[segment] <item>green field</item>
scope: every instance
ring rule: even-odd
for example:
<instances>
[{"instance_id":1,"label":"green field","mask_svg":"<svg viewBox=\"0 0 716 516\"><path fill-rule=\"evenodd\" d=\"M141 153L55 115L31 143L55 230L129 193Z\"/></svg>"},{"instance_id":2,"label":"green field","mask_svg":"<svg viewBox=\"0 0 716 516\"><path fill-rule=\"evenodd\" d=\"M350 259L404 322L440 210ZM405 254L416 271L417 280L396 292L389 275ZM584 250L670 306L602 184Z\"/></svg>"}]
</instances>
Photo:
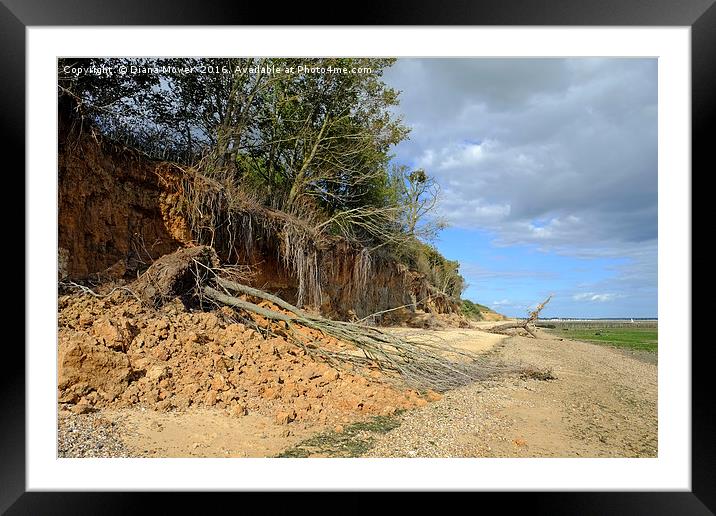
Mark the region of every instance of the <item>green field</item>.
<instances>
[{"instance_id":1,"label":"green field","mask_svg":"<svg viewBox=\"0 0 716 516\"><path fill-rule=\"evenodd\" d=\"M563 338L613 346L615 347L653 352L657 352L658 330L656 326L650 327L636 327L632 328L626 327L589 327L581 328L573 326L569 327L557 325L552 329L546 329L552 334Z\"/></svg>"}]
</instances>

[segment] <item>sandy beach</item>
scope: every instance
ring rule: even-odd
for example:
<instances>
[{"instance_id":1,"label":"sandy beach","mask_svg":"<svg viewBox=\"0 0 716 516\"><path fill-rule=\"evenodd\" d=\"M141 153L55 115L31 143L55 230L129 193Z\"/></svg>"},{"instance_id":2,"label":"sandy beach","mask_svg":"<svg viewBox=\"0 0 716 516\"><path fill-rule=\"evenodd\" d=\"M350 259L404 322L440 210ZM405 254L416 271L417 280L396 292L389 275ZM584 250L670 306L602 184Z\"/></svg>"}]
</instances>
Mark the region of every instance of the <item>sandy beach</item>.
<instances>
[{"instance_id":1,"label":"sandy beach","mask_svg":"<svg viewBox=\"0 0 716 516\"><path fill-rule=\"evenodd\" d=\"M400 328L390 330L410 339L430 339L473 352L486 353L494 360L529 365L550 370L555 379L547 380L511 376L478 382L445 393L440 399L400 414L398 426L387 433L370 437L376 441L366 456L375 457L656 457L657 450L657 366L609 347L560 339L539 331L539 339L496 335L479 328L494 323L482 323L474 327L431 331ZM117 410L107 409L88 414L60 413L60 453L64 456L203 457L272 457L314 435L335 431L336 427L297 421L287 426L257 412L238 419L225 410L200 408L168 413L136 408ZM354 421L346 418L338 430Z\"/></svg>"}]
</instances>

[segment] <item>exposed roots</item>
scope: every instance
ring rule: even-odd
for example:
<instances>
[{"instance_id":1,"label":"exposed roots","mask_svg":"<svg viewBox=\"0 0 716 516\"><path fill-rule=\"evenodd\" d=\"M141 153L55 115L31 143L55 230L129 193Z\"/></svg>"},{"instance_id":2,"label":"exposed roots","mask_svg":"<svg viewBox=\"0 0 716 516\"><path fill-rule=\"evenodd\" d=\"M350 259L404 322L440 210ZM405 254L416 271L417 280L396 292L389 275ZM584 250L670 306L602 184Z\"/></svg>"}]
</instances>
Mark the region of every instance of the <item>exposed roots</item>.
<instances>
[{"instance_id":1,"label":"exposed roots","mask_svg":"<svg viewBox=\"0 0 716 516\"><path fill-rule=\"evenodd\" d=\"M195 294L197 285L206 282L212 269L219 266L219 260L213 248L206 246L199 246L182 249L174 253L163 256L152 264L131 286L132 290L149 306L158 307L172 299L178 297L188 304Z\"/></svg>"},{"instance_id":2,"label":"exposed roots","mask_svg":"<svg viewBox=\"0 0 716 516\"><path fill-rule=\"evenodd\" d=\"M227 262L239 261L238 249L248 257L254 257L256 242L263 242L264 251L275 252L284 267L296 277L298 285L297 292L297 305L302 306L309 305L320 306L322 302L321 276L319 264L320 258L320 248L324 242L323 235L316 231L308 213L295 216L265 207L247 195L235 180L228 176L217 173L209 177L194 170L186 174L182 189L183 209L193 236L198 243L214 247Z\"/></svg>"},{"instance_id":3,"label":"exposed roots","mask_svg":"<svg viewBox=\"0 0 716 516\"><path fill-rule=\"evenodd\" d=\"M368 248L362 248L355 258L353 266L351 288L358 292L364 291L366 287L373 268L372 263L371 254Z\"/></svg>"},{"instance_id":4,"label":"exposed roots","mask_svg":"<svg viewBox=\"0 0 716 516\"><path fill-rule=\"evenodd\" d=\"M297 299L297 305L302 306L309 304L317 307L322 304L322 295L318 251L315 244L301 228L286 223L282 229L282 236L281 257L286 268L294 272L298 280Z\"/></svg>"}]
</instances>

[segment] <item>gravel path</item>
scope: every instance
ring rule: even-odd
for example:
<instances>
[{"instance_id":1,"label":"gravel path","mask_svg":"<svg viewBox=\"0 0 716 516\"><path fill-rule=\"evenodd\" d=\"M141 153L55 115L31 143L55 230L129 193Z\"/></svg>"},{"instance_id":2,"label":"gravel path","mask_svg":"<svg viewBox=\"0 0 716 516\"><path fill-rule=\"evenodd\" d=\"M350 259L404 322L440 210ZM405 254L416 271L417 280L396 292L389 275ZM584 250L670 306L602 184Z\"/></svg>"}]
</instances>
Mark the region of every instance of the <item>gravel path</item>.
<instances>
[{"instance_id":1,"label":"gravel path","mask_svg":"<svg viewBox=\"0 0 716 516\"><path fill-rule=\"evenodd\" d=\"M553 338L543 334L541 339L515 337L503 341L492 351L496 357L551 368L557 379L549 381L510 379L479 383L446 393L442 400L405 415L401 426L384 435L368 455L374 457L655 457L657 453L657 369L655 364L636 359L607 347Z\"/></svg>"},{"instance_id":2,"label":"gravel path","mask_svg":"<svg viewBox=\"0 0 716 516\"><path fill-rule=\"evenodd\" d=\"M77 415L61 410L58 420L58 457L63 458L98 457L106 458L119 457L129 457L131 454L122 440L123 429L121 422L108 420L98 412Z\"/></svg>"}]
</instances>

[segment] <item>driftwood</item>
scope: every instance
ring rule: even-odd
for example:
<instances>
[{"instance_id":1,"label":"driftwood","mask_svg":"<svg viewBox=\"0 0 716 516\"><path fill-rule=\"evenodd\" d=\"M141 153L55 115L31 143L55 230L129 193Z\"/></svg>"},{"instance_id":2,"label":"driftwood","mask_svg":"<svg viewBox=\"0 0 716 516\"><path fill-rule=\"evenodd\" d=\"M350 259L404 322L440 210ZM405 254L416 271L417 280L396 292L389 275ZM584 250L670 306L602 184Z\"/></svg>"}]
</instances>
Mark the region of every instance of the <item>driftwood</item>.
<instances>
[{"instance_id":1,"label":"driftwood","mask_svg":"<svg viewBox=\"0 0 716 516\"><path fill-rule=\"evenodd\" d=\"M536 338L535 329L535 322L538 318L541 311L547 305L551 299L552 295L550 295L529 314L528 318L523 321L512 323L508 323L495 326L488 329L489 332L500 334L505 334L507 330L516 329L522 329L534 338Z\"/></svg>"}]
</instances>

